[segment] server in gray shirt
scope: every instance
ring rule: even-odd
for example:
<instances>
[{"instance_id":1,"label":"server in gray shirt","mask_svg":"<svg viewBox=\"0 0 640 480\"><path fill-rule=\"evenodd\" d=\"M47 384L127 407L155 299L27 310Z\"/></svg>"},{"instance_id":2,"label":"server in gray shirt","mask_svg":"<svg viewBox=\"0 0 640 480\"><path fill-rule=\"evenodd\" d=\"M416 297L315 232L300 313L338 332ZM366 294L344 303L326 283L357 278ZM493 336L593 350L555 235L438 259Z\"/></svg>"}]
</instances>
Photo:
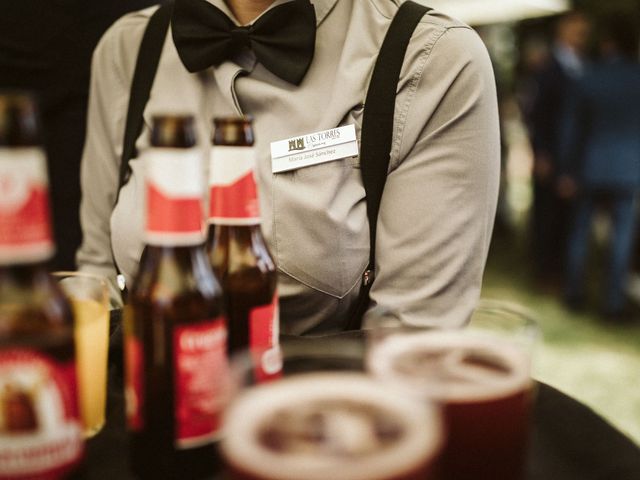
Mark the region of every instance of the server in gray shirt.
<instances>
[{"instance_id":1,"label":"server in gray shirt","mask_svg":"<svg viewBox=\"0 0 640 480\"><path fill-rule=\"evenodd\" d=\"M311 33L312 54L307 65L297 50L292 53L289 70L269 63L272 59L246 40L246 48L222 52L229 56L207 65L180 32L192 31L190 22L215 22L234 26L256 24L289 1L285 0L177 0L171 26L165 40L150 98L144 111L144 127L135 145L138 156L148 148L150 118L156 113L179 112L196 115L200 148L208 155L212 117L249 114L255 117L257 172L264 232L279 269L281 331L292 334L327 333L343 329L358 294L369 257L369 233L359 154L349 151L340 158L318 154L318 163L282 171L278 143L341 127L345 133L355 132L356 146L360 143L365 99L377 55L401 0L311 0L315 20L307 27L294 18L293 34ZM451 327L463 325L477 302L493 226L499 178L499 142L497 104L492 68L484 45L471 28L433 9L421 18L409 42L397 85L389 168L377 222L376 275L370 294L371 303L397 308L406 324ZM77 256L80 268L116 278L112 254L128 282L135 273L143 246L143 168L138 158L130 159L131 175L114 206L130 88L140 42L155 7L122 17L104 36L94 53L87 137L81 172L83 192L81 211L84 239ZM248 30L232 32L236 41ZM277 12L274 18L290 18Z\"/></svg>"}]
</instances>

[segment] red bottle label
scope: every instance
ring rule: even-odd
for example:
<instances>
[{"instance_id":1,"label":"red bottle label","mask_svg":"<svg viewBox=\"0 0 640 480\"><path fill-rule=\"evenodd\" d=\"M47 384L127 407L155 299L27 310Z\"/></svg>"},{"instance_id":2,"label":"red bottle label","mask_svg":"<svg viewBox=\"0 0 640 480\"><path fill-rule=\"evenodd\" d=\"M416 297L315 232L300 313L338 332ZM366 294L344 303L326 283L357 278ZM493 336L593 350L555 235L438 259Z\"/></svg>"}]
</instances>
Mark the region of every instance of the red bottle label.
<instances>
[{"instance_id":1,"label":"red bottle label","mask_svg":"<svg viewBox=\"0 0 640 480\"><path fill-rule=\"evenodd\" d=\"M154 234L187 234L192 233L201 234L202 218L201 200L198 198L172 198L166 195L158 188L153 185L149 185L147 193L149 215L147 225L148 231Z\"/></svg>"},{"instance_id":2,"label":"red bottle label","mask_svg":"<svg viewBox=\"0 0 640 480\"><path fill-rule=\"evenodd\" d=\"M209 223L224 225L253 225L261 223L257 189L254 175L255 153L253 147L240 147L214 146L211 151L210 172L210 188Z\"/></svg>"},{"instance_id":3,"label":"red bottle label","mask_svg":"<svg viewBox=\"0 0 640 480\"><path fill-rule=\"evenodd\" d=\"M49 218L48 184L45 158L41 148L18 148L14 149L0 148L0 264L42 261L48 259L54 251Z\"/></svg>"},{"instance_id":4,"label":"red bottle label","mask_svg":"<svg viewBox=\"0 0 640 480\"><path fill-rule=\"evenodd\" d=\"M223 317L195 324L176 326L173 335L174 357L174 373L176 448L187 449L211 443L219 434L226 381L227 364L226 353L226 326Z\"/></svg>"},{"instance_id":5,"label":"red bottle label","mask_svg":"<svg viewBox=\"0 0 640 480\"><path fill-rule=\"evenodd\" d=\"M147 174L147 216L145 238L146 244L178 246L195 245L203 242L204 236L202 202L203 192L202 176L203 172L200 152L196 149L166 149L149 149L144 157Z\"/></svg>"},{"instance_id":6,"label":"red bottle label","mask_svg":"<svg viewBox=\"0 0 640 480\"><path fill-rule=\"evenodd\" d=\"M144 425L142 411L144 403L144 388L143 384L144 372L144 361L142 345L139 339L133 336L126 335L124 348L126 360L125 369L125 388L126 410L127 423L130 430L135 431L139 431L143 429Z\"/></svg>"},{"instance_id":7,"label":"red bottle label","mask_svg":"<svg viewBox=\"0 0 640 480\"><path fill-rule=\"evenodd\" d=\"M251 310L249 317L250 349L258 367L255 373L259 380L273 379L279 377L281 372L282 366L279 344L279 319L278 296L276 291L270 304L257 307Z\"/></svg>"},{"instance_id":8,"label":"red bottle label","mask_svg":"<svg viewBox=\"0 0 640 480\"><path fill-rule=\"evenodd\" d=\"M35 478L47 480L61 478L77 464L83 455L83 436L78 414L76 387L76 372L74 362L58 362L36 351L17 349L0 351L0 480L31 479Z\"/></svg>"}]
</instances>

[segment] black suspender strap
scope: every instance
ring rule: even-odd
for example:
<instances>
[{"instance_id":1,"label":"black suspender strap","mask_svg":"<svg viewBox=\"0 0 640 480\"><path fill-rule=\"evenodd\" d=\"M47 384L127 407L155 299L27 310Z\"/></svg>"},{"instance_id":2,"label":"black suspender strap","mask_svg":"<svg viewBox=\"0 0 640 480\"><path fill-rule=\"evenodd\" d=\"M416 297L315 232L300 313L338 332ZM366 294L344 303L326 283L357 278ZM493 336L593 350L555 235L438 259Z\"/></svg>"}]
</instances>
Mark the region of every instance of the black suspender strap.
<instances>
[{"instance_id":1,"label":"black suspender strap","mask_svg":"<svg viewBox=\"0 0 640 480\"><path fill-rule=\"evenodd\" d=\"M149 98L170 21L173 8L173 2L167 2L159 7L150 18L142 39L137 57L130 93L119 175L119 183L116 198L117 203L121 187L128 181L130 173L129 162L135 155L135 143L142 130L143 122L143 113Z\"/></svg>"},{"instance_id":2,"label":"black suspender strap","mask_svg":"<svg viewBox=\"0 0 640 480\"><path fill-rule=\"evenodd\" d=\"M173 1L168 1L160 6L151 16L146 28L138 51L134 73L130 91L119 174L118 186L115 199L114 206L117 204L122 187L127 183L130 173L129 162L135 155L135 143L142 130L143 122L143 112L148 101L160 58L170 21L173 8ZM113 329L111 333L110 348L113 352L122 350L122 341L121 314L112 314L112 325ZM118 275L117 281L122 293L122 299L126 302L127 292L124 280L119 269L111 246L113 263ZM110 355L110 359L114 357L118 370L122 368L120 361L122 354Z\"/></svg>"},{"instance_id":3,"label":"black suspender strap","mask_svg":"<svg viewBox=\"0 0 640 480\"><path fill-rule=\"evenodd\" d=\"M413 32L424 15L431 9L411 1L406 1L399 8L390 25L376 61L365 101L361 139L360 159L362 180L365 187L370 237L370 248L369 263L364 273L360 292L356 303L350 314L347 330L360 329L362 317L369 306L369 294L375 273L376 229L379 210L389 165L393 134L396 92L406 50Z\"/></svg>"},{"instance_id":4,"label":"black suspender strap","mask_svg":"<svg viewBox=\"0 0 640 480\"><path fill-rule=\"evenodd\" d=\"M151 16L146 28L138 51L133 78L131 86L124 135L123 146L119 171L118 187L115 199L114 206L117 204L122 187L127 183L130 173L129 162L135 155L135 143L142 130L144 109L148 101L171 17L174 2L170 1L160 6ZM110 346L112 353L122 351L122 340L121 314L112 314L112 328ZM111 246L113 263L118 275L117 282L122 294L122 298L126 303L127 295L127 290L113 253L113 246ZM115 354L108 357L113 358L118 370L122 369L120 361L122 354Z\"/></svg>"},{"instance_id":5,"label":"black suspender strap","mask_svg":"<svg viewBox=\"0 0 640 480\"><path fill-rule=\"evenodd\" d=\"M122 187L127 183L130 173L129 162L131 158L135 156L135 143L142 130L143 122L143 113L149 98L171 17L174 2L169 1L159 7L150 18L143 36L138 53L131 87L125 127L123 145L119 171L118 186L113 206L117 204ZM126 300L126 287L111 247L113 262L118 275L118 285L122 292L123 300Z\"/></svg>"}]
</instances>

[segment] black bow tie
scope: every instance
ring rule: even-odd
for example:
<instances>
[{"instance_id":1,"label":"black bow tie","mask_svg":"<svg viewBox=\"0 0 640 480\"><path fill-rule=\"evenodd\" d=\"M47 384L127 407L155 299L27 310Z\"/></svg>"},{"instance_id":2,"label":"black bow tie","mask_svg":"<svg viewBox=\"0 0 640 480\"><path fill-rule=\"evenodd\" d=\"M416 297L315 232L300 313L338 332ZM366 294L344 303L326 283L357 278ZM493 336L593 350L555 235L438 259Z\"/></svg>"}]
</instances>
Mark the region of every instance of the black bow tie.
<instances>
[{"instance_id":1,"label":"black bow tie","mask_svg":"<svg viewBox=\"0 0 640 480\"><path fill-rule=\"evenodd\" d=\"M268 10L253 25L240 27L236 26L221 10L204 0L176 0L171 22L173 39L182 63L191 72L201 71L213 65L216 66L244 48L250 48L255 54L257 59L264 67L277 76L299 86L310 65L314 54L316 22L314 6L307 0L294 0Z\"/></svg>"}]
</instances>

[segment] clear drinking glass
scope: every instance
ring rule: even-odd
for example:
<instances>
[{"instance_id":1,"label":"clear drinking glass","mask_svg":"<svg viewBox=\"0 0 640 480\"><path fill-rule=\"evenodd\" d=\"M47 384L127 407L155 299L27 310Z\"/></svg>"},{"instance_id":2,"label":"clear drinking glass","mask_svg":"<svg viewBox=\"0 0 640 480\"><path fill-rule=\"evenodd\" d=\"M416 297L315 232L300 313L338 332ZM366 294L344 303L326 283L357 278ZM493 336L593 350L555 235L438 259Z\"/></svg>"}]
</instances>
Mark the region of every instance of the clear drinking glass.
<instances>
[{"instance_id":1,"label":"clear drinking glass","mask_svg":"<svg viewBox=\"0 0 640 480\"><path fill-rule=\"evenodd\" d=\"M364 321L368 336L366 360L367 369L375 376L395 388L422 400L435 402L441 406L445 422L447 439L442 459L443 478L454 478L458 480L485 479L520 480L523 476L530 426L531 408L535 385L531 378L531 361L533 349L539 337L539 330L530 313L515 304L494 300L484 300L478 305L465 328L451 330L425 329L403 326L396 311L380 308L371 312Z\"/></svg>"},{"instance_id":2,"label":"clear drinking glass","mask_svg":"<svg viewBox=\"0 0 640 480\"><path fill-rule=\"evenodd\" d=\"M52 273L71 303L75 319L74 335L75 339L79 405L85 436L90 437L99 432L105 422L109 328L109 300L107 280L99 275L81 272L58 271Z\"/></svg>"}]
</instances>

